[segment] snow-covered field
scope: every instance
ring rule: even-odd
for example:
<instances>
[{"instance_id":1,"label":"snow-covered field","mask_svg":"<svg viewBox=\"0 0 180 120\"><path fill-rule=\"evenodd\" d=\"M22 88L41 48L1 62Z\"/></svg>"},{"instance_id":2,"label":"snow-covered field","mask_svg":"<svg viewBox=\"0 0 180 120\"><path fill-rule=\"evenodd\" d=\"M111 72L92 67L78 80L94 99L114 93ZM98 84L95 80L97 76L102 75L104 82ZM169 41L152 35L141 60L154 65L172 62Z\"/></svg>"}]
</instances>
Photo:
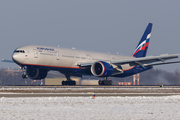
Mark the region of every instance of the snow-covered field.
<instances>
[{"instance_id":1,"label":"snow-covered field","mask_svg":"<svg viewBox=\"0 0 180 120\"><path fill-rule=\"evenodd\" d=\"M93 100L92 97L49 97L19 98L0 98L0 120L11 120L15 119L20 120L59 120L87 120L101 119L114 120L142 120L153 119L158 120L156 119L165 120L163 119L171 120L180 119L180 96L152 97L146 97L141 96L137 97L97 97Z\"/></svg>"}]
</instances>

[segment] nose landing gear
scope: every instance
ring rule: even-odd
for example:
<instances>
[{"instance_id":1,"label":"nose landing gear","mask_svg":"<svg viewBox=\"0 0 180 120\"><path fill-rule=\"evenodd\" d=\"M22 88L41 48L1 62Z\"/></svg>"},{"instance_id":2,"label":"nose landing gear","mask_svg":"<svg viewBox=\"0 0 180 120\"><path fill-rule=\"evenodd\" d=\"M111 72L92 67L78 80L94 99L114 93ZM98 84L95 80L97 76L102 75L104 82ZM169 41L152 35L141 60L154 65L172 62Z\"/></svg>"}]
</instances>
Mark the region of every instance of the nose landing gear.
<instances>
[{"instance_id":1,"label":"nose landing gear","mask_svg":"<svg viewBox=\"0 0 180 120\"><path fill-rule=\"evenodd\" d=\"M26 75L26 71L25 67L21 67L22 71L23 69L23 73L22 77L23 79L27 79L28 77L27 73Z\"/></svg>"},{"instance_id":2,"label":"nose landing gear","mask_svg":"<svg viewBox=\"0 0 180 120\"><path fill-rule=\"evenodd\" d=\"M22 77L23 79L27 79L28 78L27 74L23 74Z\"/></svg>"}]
</instances>

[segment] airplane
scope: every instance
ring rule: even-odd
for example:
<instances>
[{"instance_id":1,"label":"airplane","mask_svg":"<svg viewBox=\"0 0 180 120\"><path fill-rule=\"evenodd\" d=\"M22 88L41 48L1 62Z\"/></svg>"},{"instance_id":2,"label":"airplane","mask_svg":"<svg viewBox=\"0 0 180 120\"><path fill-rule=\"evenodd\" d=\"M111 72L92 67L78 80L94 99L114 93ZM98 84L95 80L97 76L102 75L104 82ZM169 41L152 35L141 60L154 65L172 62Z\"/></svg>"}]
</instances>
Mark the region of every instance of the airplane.
<instances>
[{"instance_id":1,"label":"airplane","mask_svg":"<svg viewBox=\"0 0 180 120\"><path fill-rule=\"evenodd\" d=\"M66 76L67 80L66 81L62 81L62 85L76 85L76 82L70 79L71 75L72 76L82 77L82 75L92 75L98 77L102 77L103 79L98 81L99 85L112 85L112 80L109 80L108 77L125 77L133 75L153 68L153 66L158 65L166 64L179 63L180 61L166 61L171 59L178 58L179 54L169 54L171 55L166 54L157 56L146 56L147 51L151 35L152 25L154 24L149 23L142 37L134 51L132 56L115 55L115 54L102 53L70 49L55 47L42 46L38 45L28 45L20 47L14 50L12 56L12 60L8 60L2 59L2 62L13 62L20 66L24 71L22 78L28 78L35 80L45 79L49 71L58 71Z\"/></svg>"}]
</instances>

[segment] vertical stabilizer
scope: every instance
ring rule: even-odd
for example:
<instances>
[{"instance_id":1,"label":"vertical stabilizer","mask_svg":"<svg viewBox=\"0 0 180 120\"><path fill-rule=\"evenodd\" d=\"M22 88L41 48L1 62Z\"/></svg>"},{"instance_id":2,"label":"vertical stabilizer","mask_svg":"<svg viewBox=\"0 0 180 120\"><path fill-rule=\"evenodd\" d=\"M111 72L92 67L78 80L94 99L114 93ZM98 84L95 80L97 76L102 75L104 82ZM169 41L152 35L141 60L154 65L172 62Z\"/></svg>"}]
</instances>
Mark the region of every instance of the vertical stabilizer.
<instances>
[{"instance_id":1,"label":"vertical stabilizer","mask_svg":"<svg viewBox=\"0 0 180 120\"><path fill-rule=\"evenodd\" d=\"M150 23L149 23L141 39L134 52L132 56L137 58L141 57L145 57L146 55L149 44L149 42L151 35L152 25L154 24Z\"/></svg>"}]
</instances>

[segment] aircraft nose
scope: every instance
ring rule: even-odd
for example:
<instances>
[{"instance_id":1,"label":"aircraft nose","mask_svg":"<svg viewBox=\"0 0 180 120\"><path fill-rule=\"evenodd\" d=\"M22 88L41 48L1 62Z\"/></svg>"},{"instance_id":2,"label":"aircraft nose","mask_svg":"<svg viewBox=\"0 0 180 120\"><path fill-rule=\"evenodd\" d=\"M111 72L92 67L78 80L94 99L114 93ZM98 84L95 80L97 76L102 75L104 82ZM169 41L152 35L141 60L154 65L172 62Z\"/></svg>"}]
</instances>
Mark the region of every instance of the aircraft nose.
<instances>
[{"instance_id":1,"label":"aircraft nose","mask_svg":"<svg viewBox=\"0 0 180 120\"><path fill-rule=\"evenodd\" d=\"M15 52L12 56L12 60L16 63L21 63L21 57L16 53Z\"/></svg>"},{"instance_id":2,"label":"aircraft nose","mask_svg":"<svg viewBox=\"0 0 180 120\"><path fill-rule=\"evenodd\" d=\"M15 54L12 55L12 60L15 62L17 62L17 55Z\"/></svg>"}]
</instances>

